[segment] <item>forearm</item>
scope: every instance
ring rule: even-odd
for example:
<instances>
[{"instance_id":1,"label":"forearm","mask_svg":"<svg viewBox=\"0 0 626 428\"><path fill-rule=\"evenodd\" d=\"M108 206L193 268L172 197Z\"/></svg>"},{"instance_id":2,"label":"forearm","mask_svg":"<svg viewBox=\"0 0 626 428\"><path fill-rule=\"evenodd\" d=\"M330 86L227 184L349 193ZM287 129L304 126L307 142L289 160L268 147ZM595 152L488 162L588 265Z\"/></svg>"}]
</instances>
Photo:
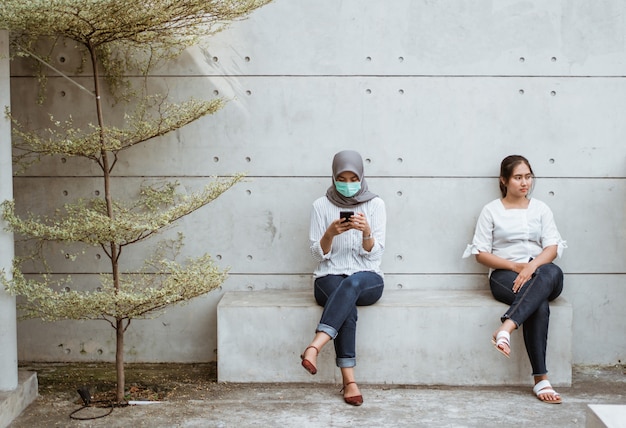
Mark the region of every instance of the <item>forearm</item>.
<instances>
[{"instance_id":1,"label":"forearm","mask_svg":"<svg viewBox=\"0 0 626 428\"><path fill-rule=\"evenodd\" d=\"M501 269L515 271L516 266L515 262L504 259L491 253L485 252L480 252L476 256L477 262L492 269Z\"/></svg>"},{"instance_id":2,"label":"forearm","mask_svg":"<svg viewBox=\"0 0 626 428\"><path fill-rule=\"evenodd\" d=\"M375 239L371 234L367 235L363 232L362 246L365 251L370 252L374 246L375 242Z\"/></svg>"},{"instance_id":3,"label":"forearm","mask_svg":"<svg viewBox=\"0 0 626 428\"><path fill-rule=\"evenodd\" d=\"M320 246L322 250L324 255L328 254L331 250L332 246L333 236L329 236L329 234L327 231L322 237L320 240Z\"/></svg>"},{"instance_id":4,"label":"forearm","mask_svg":"<svg viewBox=\"0 0 626 428\"><path fill-rule=\"evenodd\" d=\"M367 220L363 215L361 218L356 220L361 220L357 229L361 231L362 239L362 247L366 252L370 252L374 246L375 240L373 236L372 229L369 224Z\"/></svg>"},{"instance_id":5,"label":"forearm","mask_svg":"<svg viewBox=\"0 0 626 428\"><path fill-rule=\"evenodd\" d=\"M550 246L545 248L542 252L529 263L518 263L508 260L487 252L481 252L476 255L476 260L480 263L492 269L504 269L514 271L519 273L525 266L532 266L533 271L545 264L551 263L556 258L557 252L557 246Z\"/></svg>"},{"instance_id":6,"label":"forearm","mask_svg":"<svg viewBox=\"0 0 626 428\"><path fill-rule=\"evenodd\" d=\"M533 266L535 270L541 266L552 262L556 258L557 254L557 246L555 245L544 248L542 252L528 264Z\"/></svg>"}]
</instances>

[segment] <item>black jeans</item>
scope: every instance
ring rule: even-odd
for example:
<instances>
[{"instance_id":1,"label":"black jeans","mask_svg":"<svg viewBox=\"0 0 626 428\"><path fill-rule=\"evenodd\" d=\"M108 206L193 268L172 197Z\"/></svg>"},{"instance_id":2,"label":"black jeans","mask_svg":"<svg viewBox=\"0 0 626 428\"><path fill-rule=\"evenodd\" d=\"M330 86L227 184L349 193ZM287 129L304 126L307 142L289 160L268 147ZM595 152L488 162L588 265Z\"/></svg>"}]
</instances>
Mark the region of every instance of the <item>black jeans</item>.
<instances>
[{"instance_id":1,"label":"black jeans","mask_svg":"<svg viewBox=\"0 0 626 428\"><path fill-rule=\"evenodd\" d=\"M501 318L502 323L507 319L512 320L518 327L523 325L523 335L526 348L533 371L533 376L537 376L547 374L546 361L546 352L550 310L548 302L554 300L561 294L563 286L563 273L557 265L551 263L539 267L531 278L519 289L517 293L513 293L512 289L517 273L507 270L494 270L490 277L490 288L495 299L511 306Z\"/></svg>"}]
</instances>

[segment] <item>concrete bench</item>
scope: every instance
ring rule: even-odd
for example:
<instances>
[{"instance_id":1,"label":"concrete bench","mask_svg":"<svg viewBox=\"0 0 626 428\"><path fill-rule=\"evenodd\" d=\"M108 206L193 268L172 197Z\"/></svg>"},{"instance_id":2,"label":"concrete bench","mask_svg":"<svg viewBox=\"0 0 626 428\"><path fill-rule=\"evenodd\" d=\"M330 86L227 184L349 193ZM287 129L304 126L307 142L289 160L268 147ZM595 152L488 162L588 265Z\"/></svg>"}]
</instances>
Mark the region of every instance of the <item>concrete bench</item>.
<instances>
[{"instance_id":1,"label":"concrete bench","mask_svg":"<svg viewBox=\"0 0 626 428\"><path fill-rule=\"evenodd\" d=\"M594 405L588 405L586 416L586 428L622 428L626 427L626 405L603 405L598 404Z\"/></svg>"},{"instance_id":2,"label":"concrete bench","mask_svg":"<svg viewBox=\"0 0 626 428\"><path fill-rule=\"evenodd\" d=\"M361 383L421 385L530 385L532 372L519 329L512 336L512 357L508 359L494 349L490 341L506 306L494 300L488 291L424 290L386 290L380 301L372 306L360 307L357 331L357 378ZM312 338L322 310L316 303L311 291L265 290L264 291L226 292L217 306L218 330L218 381L223 382L304 382L341 383L340 371L334 364L334 349L331 343L323 349L318 359L318 373L313 377L300 366L300 354ZM572 307L561 297L552 302L547 364L553 386L571 386Z\"/></svg>"}]
</instances>

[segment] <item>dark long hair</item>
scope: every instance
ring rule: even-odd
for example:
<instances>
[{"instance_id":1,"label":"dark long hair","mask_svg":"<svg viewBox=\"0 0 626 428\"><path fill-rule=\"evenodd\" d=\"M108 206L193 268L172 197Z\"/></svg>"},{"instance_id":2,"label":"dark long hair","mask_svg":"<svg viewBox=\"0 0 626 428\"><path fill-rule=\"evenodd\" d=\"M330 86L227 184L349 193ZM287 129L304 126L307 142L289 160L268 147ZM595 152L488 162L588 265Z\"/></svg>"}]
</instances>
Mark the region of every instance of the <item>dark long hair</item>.
<instances>
[{"instance_id":1,"label":"dark long hair","mask_svg":"<svg viewBox=\"0 0 626 428\"><path fill-rule=\"evenodd\" d=\"M534 177L534 173L530 164L528 160L524 157L520 155L511 155L504 158L501 163L500 172L499 186L502 197L506 197L507 189L505 185L502 181L503 179L506 184L512 176L514 168L521 163L525 163L528 167L533 177Z\"/></svg>"}]
</instances>

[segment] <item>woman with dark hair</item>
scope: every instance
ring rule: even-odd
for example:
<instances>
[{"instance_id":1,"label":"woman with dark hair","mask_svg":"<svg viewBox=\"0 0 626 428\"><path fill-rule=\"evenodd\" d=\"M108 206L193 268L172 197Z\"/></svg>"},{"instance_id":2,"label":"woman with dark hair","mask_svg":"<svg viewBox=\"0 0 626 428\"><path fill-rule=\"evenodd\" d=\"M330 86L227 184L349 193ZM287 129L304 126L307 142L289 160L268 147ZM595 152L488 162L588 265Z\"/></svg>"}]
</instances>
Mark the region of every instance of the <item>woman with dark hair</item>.
<instances>
[{"instance_id":1,"label":"woman with dark hair","mask_svg":"<svg viewBox=\"0 0 626 428\"><path fill-rule=\"evenodd\" d=\"M324 309L313 339L301 355L301 364L311 374L317 374L317 355L330 340L334 340L336 363L342 372L344 401L350 405L359 406L364 402L355 380L354 369L356 362L356 336L357 306L373 305L382 295L384 286L383 275L380 266L385 244L386 224L385 204L381 198L369 191L364 175L362 158L358 152L348 150L335 154L332 165L332 183L324 196L314 201L311 213L310 232L310 250L318 264L314 272L314 295L316 300Z\"/></svg>"},{"instance_id":2,"label":"woman with dark hair","mask_svg":"<svg viewBox=\"0 0 626 428\"><path fill-rule=\"evenodd\" d=\"M507 357L511 354L510 336L513 331L523 325L523 337L532 368L535 385L533 391L541 401L554 404L561 403L561 397L551 386L547 376L546 353L550 310L549 303L560 295L563 287L563 274L560 268L551 262L567 248L558 231L550 208L544 203L530 196L534 181L534 174L528 160L522 156L514 155L505 158L501 163L499 182L502 197L485 205L478 219L472 244L468 245L463 258L474 254L478 262L488 267L490 288L495 299L510 306L501 318L501 324L493 335L492 342L497 350Z\"/></svg>"}]
</instances>

